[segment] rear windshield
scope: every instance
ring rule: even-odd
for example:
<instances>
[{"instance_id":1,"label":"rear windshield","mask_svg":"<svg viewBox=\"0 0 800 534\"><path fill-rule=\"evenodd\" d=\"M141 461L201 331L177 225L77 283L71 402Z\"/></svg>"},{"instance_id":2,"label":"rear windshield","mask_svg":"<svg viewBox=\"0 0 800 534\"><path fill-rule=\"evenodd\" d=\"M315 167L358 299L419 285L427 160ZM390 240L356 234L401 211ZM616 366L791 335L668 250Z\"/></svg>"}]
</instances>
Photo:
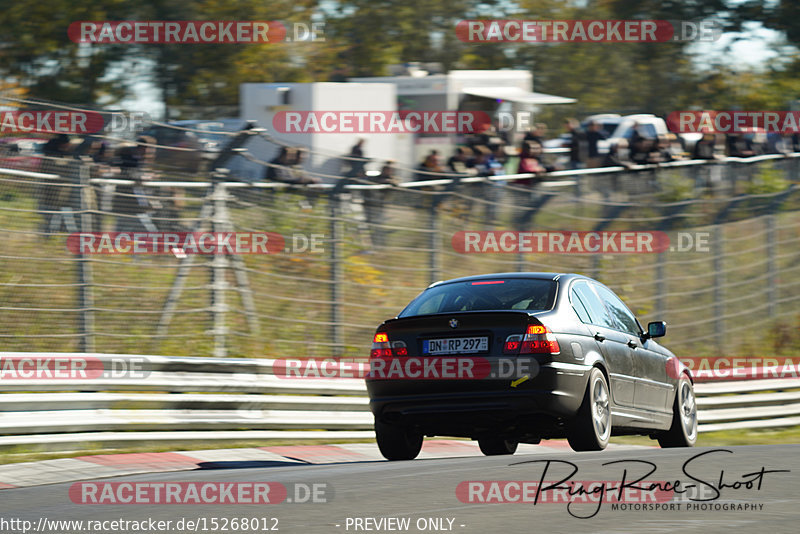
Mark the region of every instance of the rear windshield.
<instances>
[{"instance_id":1,"label":"rear windshield","mask_svg":"<svg viewBox=\"0 0 800 534\"><path fill-rule=\"evenodd\" d=\"M552 309L554 303L557 283L551 280L533 279L501 279L483 280L443 284L426 290L413 301L400 313L398 317L470 311L518 310L531 311L543 311Z\"/></svg>"}]
</instances>

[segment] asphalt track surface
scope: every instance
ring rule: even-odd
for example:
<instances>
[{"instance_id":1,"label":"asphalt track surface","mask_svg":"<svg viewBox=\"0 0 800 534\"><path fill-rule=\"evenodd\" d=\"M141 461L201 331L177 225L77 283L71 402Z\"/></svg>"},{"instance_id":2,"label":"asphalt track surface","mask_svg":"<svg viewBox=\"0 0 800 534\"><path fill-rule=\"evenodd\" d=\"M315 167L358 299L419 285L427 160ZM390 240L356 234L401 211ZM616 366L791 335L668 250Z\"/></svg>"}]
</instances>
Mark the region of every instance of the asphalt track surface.
<instances>
[{"instance_id":1,"label":"asphalt track surface","mask_svg":"<svg viewBox=\"0 0 800 534\"><path fill-rule=\"evenodd\" d=\"M4 520L25 519L36 525L41 517L50 520L171 520L171 528L160 532L245 532L242 528L221 530L222 518L265 518L256 527L245 531L296 533L394 532L519 533L651 533L691 532L716 533L800 533L800 445L773 445L678 449L619 449L593 453L560 452L489 457L478 456L393 462L375 461L314 465L283 462L221 462L213 469L148 474L102 479L97 482L265 482L280 482L291 489L295 483L327 484L327 502L308 504L229 505L189 504L173 505L76 504L69 499L69 483L2 490L0 496L0 532L23 532ZM583 503L569 507L564 503L473 504L460 501L455 492L460 482L498 480L539 481L547 465L546 481L564 478L574 467L578 470L571 481L620 481L626 469L628 481L652 468L649 464L633 460L650 462L656 470L645 480L676 481L697 486L676 499L706 498L705 509L687 509L687 500L674 500L678 510L612 510L612 504ZM409 528L379 529L374 522L360 522L361 528L355 528L357 518L409 518ZM182 518L191 520L206 519L196 529L176 528L175 523ZM139 530L81 530L80 532L159 532L151 529ZM431 528L429 518L439 518L442 526ZM757 474L763 469L787 471ZM757 509L724 509L749 505ZM220 529L214 529L211 520L216 518ZM44 532L79 532L49 529Z\"/></svg>"}]
</instances>

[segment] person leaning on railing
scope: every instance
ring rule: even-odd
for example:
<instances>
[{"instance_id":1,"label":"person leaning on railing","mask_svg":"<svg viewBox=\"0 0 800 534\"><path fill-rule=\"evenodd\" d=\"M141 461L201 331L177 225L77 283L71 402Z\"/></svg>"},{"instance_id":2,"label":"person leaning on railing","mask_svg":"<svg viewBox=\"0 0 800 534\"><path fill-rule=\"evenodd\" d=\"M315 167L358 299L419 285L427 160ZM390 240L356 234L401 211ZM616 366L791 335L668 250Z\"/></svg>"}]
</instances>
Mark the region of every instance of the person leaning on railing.
<instances>
[{"instance_id":1,"label":"person leaning on railing","mask_svg":"<svg viewBox=\"0 0 800 534\"><path fill-rule=\"evenodd\" d=\"M388 188L372 189L363 191L365 215L368 225L373 246L378 247L384 246L385 242L385 229L380 226L386 223L384 215L392 189ZM366 178L376 184L396 186L400 183L396 176L394 167L395 163L393 160L387 160L382 167L381 172L376 176Z\"/></svg>"},{"instance_id":2,"label":"person leaning on railing","mask_svg":"<svg viewBox=\"0 0 800 534\"><path fill-rule=\"evenodd\" d=\"M520 157L517 170L517 174L532 174L539 175L557 170L556 166L549 166L544 164L542 160L543 149L541 144L535 141L524 142ZM531 187L542 180L538 177L513 180L514 184Z\"/></svg>"},{"instance_id":3,"label":"person leaning on railing","mask_svg":"<svg viewBox=\"0 0 800 534\"><path fill-rule=\"evenodd\" d=\"M453 156L451 156L447 163L448 169L455 173L465 175L476 175L478 171L475 168L475 159L472 149L460 146L457 147Z\"/></svg>"},{"instance_id":4,"label":"person leaning on railing","mask_svg":"<svg viewBox=\"0 0 800 534\"><path fill-rule=\"evenodd\" d=\"M711 160L720 158L716 153L716 138L715 134L708 132L704 132L702 138L695 143L692 155L692 159L699 160Z\"/></svg>"},{"instance_id":5,"label":"person leaning on railing","mask_svg":"<svg viewBox=\"0 0 800 534\"><path fill-rule=\"evenodd\" d=\"M65 186L70 177L65 175L69 172L69 158L71 150L71 142L68 134L57 134L45 143L42 149L44 156L41 171L46 174L52 174L59 175L58 179L41 179L36 187L37 206L42 216L41 231L45 235L61 231L62 220L58 210L69 205L70 188Z\"/></svg>"},{"instance_id":6,"label":"person leaning on railing","mask_svg":"<svg viewBox=\"0 0 800 534\"><path fill-rule=\"evenodd\" d=\"M146 145L156 145L156 140L151 136L140 136L136 141L136 145L121 148L117 155L118 159L117 163L120 169L120 178L124 180L131 180L132 184L117 185L112 204L112 210L118 217L116 224L116 231L139 231L143 228L148 231L157 231L149 214L162 207L159 201L153 199L153 193L142 184L145 178L150 179L154 177L150 169L154 159L154 148Z\"/></svg>"}]
</instances>

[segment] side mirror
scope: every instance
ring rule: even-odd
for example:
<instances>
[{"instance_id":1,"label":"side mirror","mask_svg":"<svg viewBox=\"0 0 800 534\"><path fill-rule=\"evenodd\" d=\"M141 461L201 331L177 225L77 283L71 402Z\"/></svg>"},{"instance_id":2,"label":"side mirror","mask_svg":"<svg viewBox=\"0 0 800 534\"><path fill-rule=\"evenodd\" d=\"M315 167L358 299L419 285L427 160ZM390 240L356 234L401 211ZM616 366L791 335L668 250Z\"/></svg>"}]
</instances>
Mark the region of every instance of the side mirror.
<instances>
[{"instance_id":1,"label":"side mirror","mask_svg":"<svg viewBox=\"0 0 800 534\"><path fill-rule=\"evenodd\" d=\"M655 338L662 337L666 335L666 322L662 321L657 321L648 323L647 332L647 338Z\"/></svg>"}]
</instances>

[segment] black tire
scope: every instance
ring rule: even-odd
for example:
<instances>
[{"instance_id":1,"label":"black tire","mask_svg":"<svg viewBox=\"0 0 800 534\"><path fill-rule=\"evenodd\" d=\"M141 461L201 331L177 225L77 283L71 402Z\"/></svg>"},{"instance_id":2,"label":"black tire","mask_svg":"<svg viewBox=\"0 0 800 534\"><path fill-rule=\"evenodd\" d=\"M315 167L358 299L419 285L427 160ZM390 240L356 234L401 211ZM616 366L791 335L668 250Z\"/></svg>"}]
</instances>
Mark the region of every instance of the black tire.
<instances>
[{"instance_id":1,"label":"black tire","mask_svg":"<svg viewBox=\"0 0 800 534\"><path fill-rule=\"evenodd\" d=\"M512 455L516 452L519 442L502 439L502 438L489 437L487 438L479 438L478 441L479 447L482 453L487 456L502 455Z\"/></svg>"},{"instance_id":2,"label":"black tire","mask_svg":"<svg viewBox=\"0 0 800 534\"><path fill-rule=\"evenodd\" d=\"M657 435L658 444L663 448L684 447L691 447L695 445L697 438L697 406L692 383L684 373L678 381L673 408L673 417L670 429Z\"/></svg>"},{"instance_id":3,"label":"black tire","mask_svg":"<svg viewBox=\"0 0 800 534\"><path fill-rule=\"evenodd\" d=\"M386 424L376 420L374 426L376 436L376 440L381 453L387 460L411 460L417 457L421 450L423 439L423 434L404 427Z\"/></svg>"},{"instance_id":4,"label":"black tire","mask_svg":"<svg viewBox=\"0 0 800 534\"><path fill-rule=\"evenodd\" d=\"M598 451L606 448L610 439L612 424L609 389L605 376L598 368L593 368L590 373L583 401L575 417L568 426L567 440L574 451Z\"/></svg>"}]
</instances>

